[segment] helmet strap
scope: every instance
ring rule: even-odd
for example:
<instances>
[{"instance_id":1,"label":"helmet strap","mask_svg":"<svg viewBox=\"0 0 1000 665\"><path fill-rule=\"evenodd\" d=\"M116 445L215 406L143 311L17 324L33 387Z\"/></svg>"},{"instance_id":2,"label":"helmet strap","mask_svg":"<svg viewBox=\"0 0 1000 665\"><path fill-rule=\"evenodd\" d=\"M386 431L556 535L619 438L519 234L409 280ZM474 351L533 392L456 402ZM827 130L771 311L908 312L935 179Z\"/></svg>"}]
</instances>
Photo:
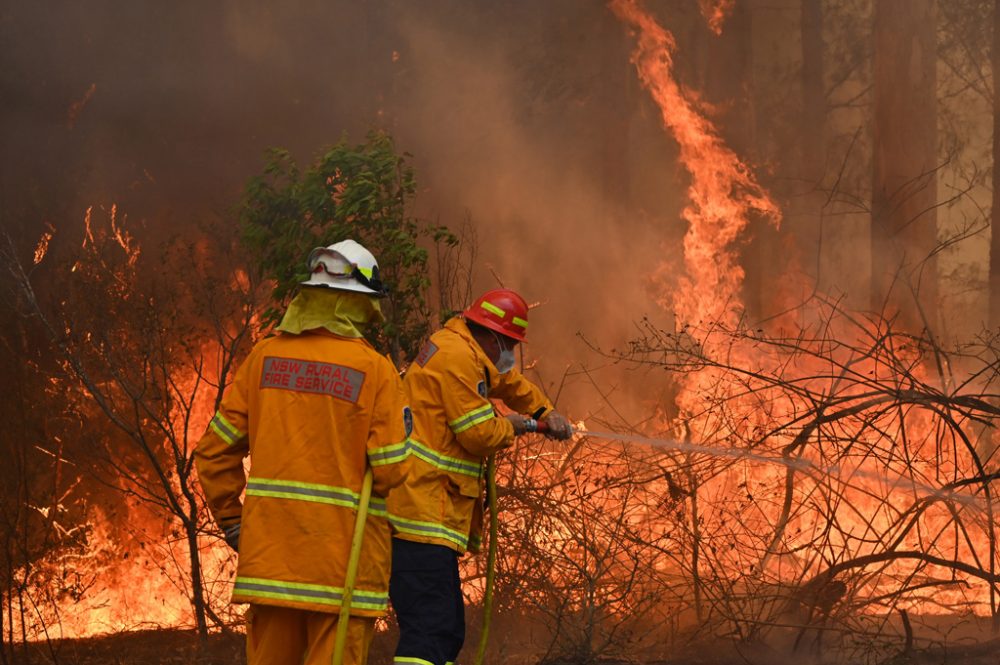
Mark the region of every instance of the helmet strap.
<instances>
[{"instance_id":1,"label":"helmet strap","mask_svg":"<svg viewBox=\"0 0 1000 665\"><path fill-rule=\"evenodd\" d=\"M354 266L350 276L366 287L374 291L377 297L383 298L388 296L388 290L379 277L378 266L372 267L372 274L371 278L364 275L357 266Z\"/></svg>"}]
</instances>

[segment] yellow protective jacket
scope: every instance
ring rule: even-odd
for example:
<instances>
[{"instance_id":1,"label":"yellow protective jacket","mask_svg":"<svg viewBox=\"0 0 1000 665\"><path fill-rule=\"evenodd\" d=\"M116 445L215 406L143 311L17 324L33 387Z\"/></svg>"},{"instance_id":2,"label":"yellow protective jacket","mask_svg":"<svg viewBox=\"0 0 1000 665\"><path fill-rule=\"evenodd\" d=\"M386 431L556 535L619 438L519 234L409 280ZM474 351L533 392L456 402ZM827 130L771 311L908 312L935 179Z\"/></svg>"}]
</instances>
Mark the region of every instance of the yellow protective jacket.
<instances>
[{"instance_id":1,"label":"yellow protective jacket","mask_svg":"<svg viewBox=\"0 0 1000 665\"><path fill-rule=\"evenodd\" d=\"M340 337L322 329L296 335L283 333L259 342L239 369L218 410L195 451L198 474L214 519L222 526L241 521L238 567L232 600L338 613L363 477L368 464L374 469L374 484L352 604L352 615L377 616L386 612L391 558L390 531L384 497L405 476L408 411L399 376L391 361L379 354L365 340ZM243 458L249 453L251 462L248 479L244 473Z\"/></svg>"},{"instance_id":2,"label":"yellow protective jacket","mask_svg":"<svg viewBox=\"0 0 1000 665\"><path fill-rule=\"evenodd\" d=\"M473 338L464 320L456 317L432 335L406 373L403 383L413 414L413 429L408 442L410 455L407 475L403 483L390 492L387 503L397 538L447 546L460 553L467 550L478 551L481 540L485 457L512 442L514 431L508 420L495 414L490 398L499 398L514 411L540 417L553 408L542 392L515 369L501 375Z\"/></svg>"}]
</instances>

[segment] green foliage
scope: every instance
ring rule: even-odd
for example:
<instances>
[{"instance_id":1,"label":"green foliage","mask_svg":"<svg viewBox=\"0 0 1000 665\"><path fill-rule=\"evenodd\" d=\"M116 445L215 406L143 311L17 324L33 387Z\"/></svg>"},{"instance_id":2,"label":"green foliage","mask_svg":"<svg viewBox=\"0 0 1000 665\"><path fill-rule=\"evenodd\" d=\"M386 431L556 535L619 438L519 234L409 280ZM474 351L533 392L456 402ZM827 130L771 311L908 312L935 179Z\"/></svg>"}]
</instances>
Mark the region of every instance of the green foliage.
<instances>
[{"instance_id":1,"label":"green foliage","mask_svg":"<svg viewBox=\"0 0 1000 665\"><path fill-rule=\"evenodd\" d=\"M344 140L326 151L306 170L300 169L286 150L272 149L263 174L250 180L245 190L240 213L243 240L260 277L273 281L273 307L268 313L268 321L276 322L299 282L307 277L306 259L311 249L351 238L365 245L377 258L381 276L391 293L382 303L387 322L369 331L368 338L379 350L390 353L398 362L402 356L412 357L428 331L428 252L419 242L454 246L459 240L445 227L422 224L407 211L415 192L414 174L404 155L397 154L391 137L380 131L371 131L363 145L350 145Z\"/></svg>"}]
</instances>

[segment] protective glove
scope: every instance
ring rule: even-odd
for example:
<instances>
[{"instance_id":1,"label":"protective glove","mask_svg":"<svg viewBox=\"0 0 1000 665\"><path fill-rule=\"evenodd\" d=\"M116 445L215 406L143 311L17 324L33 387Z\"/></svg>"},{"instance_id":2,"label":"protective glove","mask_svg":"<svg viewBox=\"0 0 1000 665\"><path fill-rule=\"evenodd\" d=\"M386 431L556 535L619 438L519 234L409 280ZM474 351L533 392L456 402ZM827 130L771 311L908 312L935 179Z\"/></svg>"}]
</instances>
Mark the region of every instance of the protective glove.
<instances>
[{"instance_id":1,"label":"protective glove","mask_svg":"<svg viewBox=\"0 0 1000 665\"><path fill-rule=\"evenodd\" d=\"M225 541L230 548L237 552L238 552L238 548L241 526L241 522L237 522L223 528L224 536Z\"/></svg>"},{"instance_id":2,"label":"protective glove","mask_svg":"<svg viewBox=\"0 0 1000 665\"><path fill-rule=\"evenodd\" d=\"M566 440L570 438L572 434L572 424L563 416L555 411L551 411L542 419L549 428L548 437L559 440Z\"/></svg>"},{"instance_id":3,"label":"protective glove","mask_svg":"<svg viewBox=\"0 0 1000 665\"><path fill-rule=\"evenodd\" d=\"M513 426L515 436L519 436L528 432L529 431L528 426L530 419L520 414L513 413L506 416L506 418Z\"/></svg>"}]
</instances>

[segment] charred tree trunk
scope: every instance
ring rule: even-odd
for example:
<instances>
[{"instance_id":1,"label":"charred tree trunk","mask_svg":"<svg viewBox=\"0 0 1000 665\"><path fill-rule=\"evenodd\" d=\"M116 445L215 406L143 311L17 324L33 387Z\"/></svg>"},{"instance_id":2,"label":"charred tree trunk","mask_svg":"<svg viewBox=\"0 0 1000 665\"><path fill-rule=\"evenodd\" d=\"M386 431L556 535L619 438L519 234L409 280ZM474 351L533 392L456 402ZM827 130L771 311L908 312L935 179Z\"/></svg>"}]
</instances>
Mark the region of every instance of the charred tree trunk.
<instances>
[{"instance_id":1,"label":"charred tree trunk","mask_svg":"<svg viewBox=\"0 0 1000 665\"><path fill-rule=\"evenodd\" d=\"M822 0L802 0L800 21L802 66L801 71L802 101L802 123L800 129L800 173L808 192L802 199L802 208L794 219L792 231L797 236L797 245L802 254L804 271L817 280L821 279L821 216L825 197L819 189L825 171L827 110L824 85L823 46L822 36L823 26Z\"/></svg>"},{"instance_id":2,"label":"charred tree trunk","mask_svg":"<svg viewBox=\"0 0 1000 665\"><path fill-rule=\"evenodd\" d=\"M935 0L876 0L875 5L874 45L874 106L872 215L871 226L872 273L871 305L874 310L900 311L904 324L914 332L936 328L938 280L934 250L937 245L936 212L936 163L937 157Z\"/></svg>"},{"instance_id":3,"label":"charred tree trunk","mask_svg":"<svg viewBox=\"0 0 1000 665\"><path fill-rule=\"evenodd\" d=\"M702 583L699 570L701 554L701 535L699 511L698 496L699 483L695 473L689 470L688 479L690 490L691 520L691 532L692 542L691 561L692 581L695 610L698 621L702 621L704 613L702 605Z\"/></svg>"},{"instance_id":4,"label":"charred tree trunk","mask_svg":"<svg viewBox=\"0 0 1000 665\"><path fill-rule=\"evenodd\" d=\"M626 203L630 187L629 139L631 110L633 106L634 75L632 66L629 60L629 45L627 35L616 22L605 20L601 22L602 40L605 45L600 59L602 93L601 106L603 118L601 124L598 151L605 217L619 222L622 208Z\"/></svg>"},{"instance_id":5,"label":"charred tree trunk","mask_svg":"<svg viewBox=\"0 0 1000 665\"><path fill-rule=\"evenodd\" d=\"M399 91L401 68L398 62L400 55L395 46L406 41L401 39L394 42L390 36L394 22L391 16L391 12L383 2L359 2L366 63L366 89L368 94L363 102L365 121L372 127L377 127L391 134L396 132L398 102L397 97Z\"/></svg>"},{"instance_id":6,"label":"charred tree trunk","mask_svg":"<svg viewBox=\"0 0 1000 665\"><path fill-rule=\"evenodd\" d=\"M1000 0L994 0L992 56L993 88L993 137L992 141L993 153L991 235L989 270L989 323L991 328L995 329L1000 326L1000 93L998 93L998 82L1000 82Z\"/></svg>"},{"instance_id":7,"label":"charred tree trunk","mask_svg":"<svg viewBox=\"0 0 1000 665\"><path fill-rule=\"evenodd\" d=\"M190 572L192 593L192 605L194 610L199 641L202 647L207 646L208 638L207 615L204 593L204 586L198 539L198 528L197 524L198 516L197 506L191 501L190 511L184 523L188 547L191 568Z\"/></svg>"}]
</instances>

